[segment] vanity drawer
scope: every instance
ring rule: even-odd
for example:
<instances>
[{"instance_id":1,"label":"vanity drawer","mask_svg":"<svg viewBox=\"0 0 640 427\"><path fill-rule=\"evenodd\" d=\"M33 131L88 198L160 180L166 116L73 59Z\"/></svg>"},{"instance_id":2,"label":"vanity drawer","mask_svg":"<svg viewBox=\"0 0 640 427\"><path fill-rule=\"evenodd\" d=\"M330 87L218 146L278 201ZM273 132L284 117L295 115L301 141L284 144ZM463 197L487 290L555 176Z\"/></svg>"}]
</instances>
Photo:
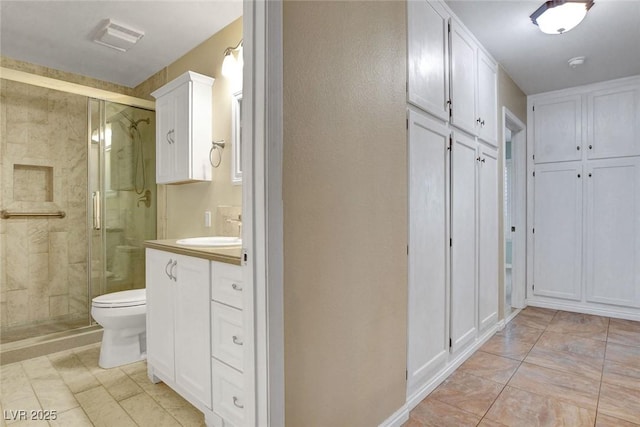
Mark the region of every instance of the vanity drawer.
<instances>
[{"instance_id":1,"label":"vanity drawer","mask_svg":"<svg viewBox=\"0 0 640 427\"><path fill-rule=\"evenodd\" d=\"M243 342L244 338L243 329L243 320L242 311L219 303L215 301L211 303L212 341L212 355L216 358L241 371L243 370L243 359L244 349Z\"/></svg>"},{"instance_id":2,"label":"vanity drawer","mask_svg":"<svg viewBox=\"0 0 640 427\"><path fill-rule=\"evenodd\" d=\"M213 403L213 410L225 420L225 426L227 421L236 426L240 426L244 425L244 403L243 378L241 373L212 357L212 381Z\"/></svg>"},{"instance_id":3,"label":"vanity drawer","mask_svg":"<svg viewBox=\"0 0 640 427\"><path fill-rule=\"evenodd\" d=\"M211 262L211 290L212 299L237 308L242 309L242 302L243 296L242 267L230 264L215 262Z\"/></svg>"}]
</instances>

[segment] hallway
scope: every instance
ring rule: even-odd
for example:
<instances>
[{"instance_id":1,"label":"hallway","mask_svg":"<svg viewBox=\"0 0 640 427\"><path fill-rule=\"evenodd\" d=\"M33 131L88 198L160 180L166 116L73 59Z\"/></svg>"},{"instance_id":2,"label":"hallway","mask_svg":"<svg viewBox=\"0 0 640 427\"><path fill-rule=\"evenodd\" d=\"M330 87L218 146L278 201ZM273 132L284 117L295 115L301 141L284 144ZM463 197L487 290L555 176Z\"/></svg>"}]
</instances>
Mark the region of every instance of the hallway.
<instances>
[{"instance_id":1,"label":"hallway","mask_svg":"<svg viewBox=\"0 0 640 427\"><path fill-rule=\"evenodd\" d=\"M402 427L441 426L577 426L620 427L640 425L640 322L631 321L531 307L522 311L501 331L494 336L411 412L411 419Z\"/></svg>"}]
</instances>

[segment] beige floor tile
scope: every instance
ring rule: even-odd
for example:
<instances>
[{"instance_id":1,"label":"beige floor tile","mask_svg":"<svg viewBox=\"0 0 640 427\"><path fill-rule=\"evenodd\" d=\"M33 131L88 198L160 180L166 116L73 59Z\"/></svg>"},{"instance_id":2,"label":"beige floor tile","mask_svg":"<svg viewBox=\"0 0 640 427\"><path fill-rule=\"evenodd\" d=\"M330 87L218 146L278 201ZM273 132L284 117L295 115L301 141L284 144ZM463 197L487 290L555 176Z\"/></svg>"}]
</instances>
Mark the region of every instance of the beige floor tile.
<instances>
[{"instance_id":1,"label":"beige floor tile","mask_svg":"<svg viewBox=\"0 0 640 427\"><path fill-rule=\"evenodd\" d=\"M50 422L51 427L89 427L93 425L83 410L79 407L67 411L58 413L56 420Z\"/></svg>"},{"instance_id":2,"label":"beige floor tile","mask_svg":"<svg viewBox=\"0 0 640 427\"><path fill-rule=\"evenodd\" d=\"M142 360L144 361L140 361L122 366L119 368L128 375L134 375L134 374L142 372L146 374L147 370L147 366L146 361Z\"/></svg>"},{"instance_id":3,"label":"beige floor tile","mask_svg":"<svg viewBox=\"0 0 640 427\"><path fill-rule=\"evenodd\" d=\"M99 368L98 364L100 349L99 345L93 344L92 345L81 348L75 351L76 355L79 359L91 373L98 372L103 368Z\"/></svg>"},{"instance_id":4,"label":"beige floor tile","mask_svg":"<svg viewBox=\"0 0 640 427\"><path fill-rule=\"evenodd\" d=\"M136 427L135 423L125 411L111 396L104 388L102 386L82 392L77 394L76 397L85 412L93 424L97 427Z\"/></svg>"},{"instance_id":5,"label":"beige floor tile","mask_svg":"<svg viewBox=\"0 0 640 427\"><path fill-rule=\"evenodd\" d=\"M49 358L53 366L58 372L69 388L74 393L78 393L99 386L100 382L96 379L80 360L74 352L65 352L65 354L60 354L50 355Z\"/></svg>"},{"instance_id":6,"label":"beige floor tile","mask_svg":"<svg viewBox=\"0 0 640 427\"><path fill-rule=\"evenodd\" d=\"M492 381L462 372L454 372L451 376L444 381L429 397L457 408L474 414L482 417L489 408L502 389L504 385Z\"/></svg>"},{"instance_id":7,"label":"beige floor tile","mask_svg":"<svg viewBox=\"0 0 640 427\"><path fill-rule=\"evenodd\" d=\"M481 417L431 398L427 398L411 411L410 418L411 423L410 426L428 426L441 427L476 426L479 422Z\"/></svg>"},{"instance_id":8,"label":"beige floor tile","mask_svg":"<svg viewBox=\"0 0 640 427\"><path fill-rule=\"evenodd\" d=\"M507 385L485 417L486 419L502 423L508 426L529 427L588 426L594 425L595 419L595 410L589 410L559 400L538 395L514 388Z\"/></svg>"},{"instance_id":9,"label":"beige floor tile","mask_svg":"<svg viewBox=\"0 0 640 427\"><path fill-rule=\"evenodd\" d=\"M37 411L43 409L40 404L35 395L32 391L29 396L13 400L9 403L2 406L8 415L6 418L6 422L8 426L12 426L21 421L28 421L29 412L33 410ZM24 417L20 414L25 411Z\"/></svg>"},{"instance_id":10,"label":"beige floor tile","mask_svg":"<svg viewBox=\"0 0 640 427\"><path fill-rule=\"evenodd\" d=\"M609 318L579 313L575 313L558 311L547 328L548 331L569 334L575 336L597 340L606 341L609 321Z\"/></svg>"},{"instance_id":11,"label":"beige floor tile","mask_svg":"<svg viewBox=\"0 0 640 427\"><path fill-rule=\"evenodd\" d=\"M598 394L600 385L599 381L580 376L542 367L524 362L518 369L508 384L509 386L544 396L565 401L574 405L589 409L596 410L598 401Z\"/></svg>"},{"instance_id":12,"label":"beige floor tile","mask_svg":"<svg viewBox=\"0 0 640 427\"><path fill-rule=\"evenodd\" d=\"M527 307L518 314L510 323L515 325L541 329L545 330L556 313L556 310L533 307Z\"/></svg>"},{"instance_id":13,"label":"beige floor tile","mask_svg":"<svg viewBox=\"0 0 640 427\"><path fill-rule=\"evenodd\" d=\"M507 383L520 364L520 362L515 360L480 351L478 351L473 355L459 368L459 371L464 372L503 384Z\"/></svg>"},{"instance_id":14,"label":"beige floor tile","mask_svg":"<svg viewBox=\"0 0 640 427\"><path fill-rule=\"evenodd\" d=\"M29 378L32 379L38 378L43 379L59 378L59 375L49 360L46 356L43 356L23 361L22 364L24 370Z\"/></svg>"},{"instance_id":15,"label":"beige floor tile","mask_svg":"<svg viewBox=\"0 0 640 427\"><path fill-rule=\"evenodd\" d=\"M640 426L637 424L622 420L617 418L611 417L601 413L598 413L595 426L598 427L636 427Z\"/></svg>"},{"instance_id":16,"label":"beige floor tile","mask_svg":"<svg viewBox=\"0 0 640 427\"><path fill-rule=\"evenodd\" d=\"M105 370L94 371L94 375L113 397L117 402L122 400L143 392L143 391L131 378L118 368L113 368Z\"/></svg>"},{"instance_id":17,"label":"beige floor tile","mask_svg":"<svg viewBox=\"0 0 640 427\"><path fill-rule=\"evenodd\" d=\"M124 400L119 403L140 427L179 427L180 425L176 420L155 401L149 395L142 393Z\"/></svg>"},{"instance_id":18,"label":"beige floor tile","mask_svg":"<svg viewBox=\"0 0 640 427\"><path fill-rule=\"evenodd\" d=\"M517 360L522 361L542 334L543 330L519 325L511 325L511 322L504 330L496 334L486 343L482 346L480 350L493 354Z\"/></svg>"},{"instance_id":19,"label":"beige floor tile","mask_svg":"<svg viewBox=\"0 0 640 427\"><path fill-rule=\"evenodd\" d=\"M611 384L604 382L601 387L599 404L598 409L600 413L634 423L640 424L640 389L633 389Z\"/></svg>"},{"instance_id":20,"label":"beige floor tile","mask_svg":"<svg viewBox=\"0 0 640 427\"><path fill-rule=\"evenodd\" d=\"M79 406L79 404L74 397L74 396L62 379L34 379L31 383L38 399L44 410L56 410L62 412Z\"/></svg>"},{"instance_id":21,"label":"beige floor tile","mask_svg":"<svg viewBox=\"0 0 640 427\"><path fill-rule=\"evenodd\" d=\"M205 427L205 423L204 414L200 411L194 407L190 405L186 405L181 407L169 407L164 409L168 412L179 422L181 426L186 427Z\"/></svg>"},{"instance_id":22,"label":"beige floor tile","mask_svg":"<svg viewBox=\"0 0 640 427\"><path fill-rule=\"evenodd\" d=\"M610 321L607 341L609 342L633 346L640 346L640 322L620 319L611 319Z\"/></svg>"},{"instance_id":23,"label":"beige floor tile","mask_svg":"<svg viewBox=\"0 0 640 427\"><path fill-rule=\"evenodd\" d=\"M609 360L605 361L602 381L611 384L623 386L629 388L640 390L640 358L634 366L620 364Z\"/></svg>"},{"instance_id":24,"label":"beige floor tile","mask_svg":"<svg viewBox=\"0 0 640 427\"><path fill-rule=\"evenodd\" d=\"M608 342L607 344L606 359L623 365L632 366L637 366L640 362L640 347L629 346Z\"/></svg>"},{"instance_id":25,"label":"beige floor tile","mask_svg":"<svg viewBox=\"0 0 640 427\"><path fill-rule=\"evenodd\" d=\"M504 424L491 420L485 417L481 421L478 425L480 427L509 427Z\"/></svg>"},{"instance_id":26,"label":"beige floor tile","mask_svg":"<svg viewBox=\"0 0 640 427\"><path fill-rule=\"evenodd\" d=\"M30 381L20 363L4 367L0 383L0 399L5 407L16 401L31 398L36 398L31 386Z\"/></svg>"}]
</instances>

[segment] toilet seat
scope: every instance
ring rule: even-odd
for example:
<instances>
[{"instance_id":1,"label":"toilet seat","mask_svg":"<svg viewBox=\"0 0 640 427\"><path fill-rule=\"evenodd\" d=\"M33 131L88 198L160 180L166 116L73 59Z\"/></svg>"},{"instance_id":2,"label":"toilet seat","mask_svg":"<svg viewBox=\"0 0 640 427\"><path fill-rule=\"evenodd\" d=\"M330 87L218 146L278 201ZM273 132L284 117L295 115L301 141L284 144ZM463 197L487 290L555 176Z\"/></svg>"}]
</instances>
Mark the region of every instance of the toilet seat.
<instances>
[{"instance_id":1,"label":"toilet seat","mask_svg":"<svg viewBox=\"0 0 640 427\"><path fill-rule=\"evenodd\" d=\"M113 308L132 307L146 305L146 289L135 289L133 290L121 291L102 295L92 299L92 307L97 308Z\"/></svg>"}]
</instances>

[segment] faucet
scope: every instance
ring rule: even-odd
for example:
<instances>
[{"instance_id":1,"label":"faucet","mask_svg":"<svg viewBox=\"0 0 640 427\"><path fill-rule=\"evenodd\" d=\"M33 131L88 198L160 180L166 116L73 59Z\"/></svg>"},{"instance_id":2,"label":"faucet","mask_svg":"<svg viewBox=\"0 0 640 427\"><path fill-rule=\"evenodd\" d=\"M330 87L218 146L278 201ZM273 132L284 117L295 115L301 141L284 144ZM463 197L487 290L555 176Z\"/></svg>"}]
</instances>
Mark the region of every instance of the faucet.
<instances>
[{"instance_id":1,"label":"faucet","mask_svg":"<svg viewBox=\"0 0 640 427\"><path fill-rule=\"evenodd\" d=\"M138 198L137 201L137 207L140 207L140 203L143 202L147 208L150 207L151 201L151 192L150 190L146 190L144 193L144 195Z\"/></svg>"},{"instance_id":2,"label":"faucet","mask_svg":"<svg viewBox=\"0 0 640 427\"><path fill-rule=\"evenodd\" d=\"M242 231L242 218L240 213L237 218L228 218L224 221L227 223L233 224L237 224L238 226L238 234L240 238L242 235L241 229Z\"/></svg>"}]
</instances>

